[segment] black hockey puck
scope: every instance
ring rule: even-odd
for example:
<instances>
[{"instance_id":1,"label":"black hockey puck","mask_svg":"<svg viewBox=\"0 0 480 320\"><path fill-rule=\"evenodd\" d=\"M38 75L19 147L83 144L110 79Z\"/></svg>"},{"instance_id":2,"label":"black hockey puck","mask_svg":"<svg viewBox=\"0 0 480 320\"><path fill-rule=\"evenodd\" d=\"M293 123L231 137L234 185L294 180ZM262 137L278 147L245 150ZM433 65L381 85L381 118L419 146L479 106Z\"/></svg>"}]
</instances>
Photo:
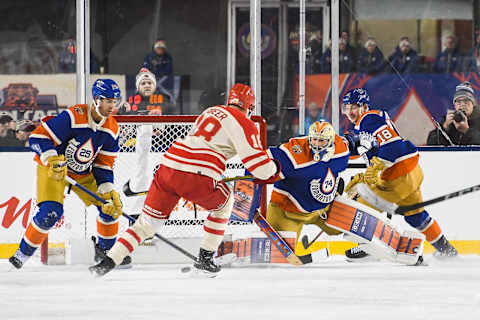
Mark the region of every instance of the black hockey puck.
<instances>
[{"instance_id":1,"label":"black hockey puck","mask_svg":"<svg viewBox=\"0 0 480 320\"><path fill-rule=\"evenodd\" d=\"M181 270L182 273L187 273L191 271L193 269L189 266L185 266L187 267L182 267Z\"/></svg>"}]
</instances>

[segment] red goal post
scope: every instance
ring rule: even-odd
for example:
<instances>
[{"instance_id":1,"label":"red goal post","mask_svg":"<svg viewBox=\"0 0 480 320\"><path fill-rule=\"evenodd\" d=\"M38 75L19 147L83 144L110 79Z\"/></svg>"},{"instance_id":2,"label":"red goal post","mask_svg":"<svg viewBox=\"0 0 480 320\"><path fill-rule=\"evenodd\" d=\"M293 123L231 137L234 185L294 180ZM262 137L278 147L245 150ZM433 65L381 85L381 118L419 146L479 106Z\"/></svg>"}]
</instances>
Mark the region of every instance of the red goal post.
<instances>
[{"instance_id":1,"label":"red goal post","mask_svg":"<svg viewBox=\"0 0 480 320\"><path fill-rule=\"evenodd\" d=\"M188 134L198 116L194 115L173 115L151 116L121 115L123 116L114 116L119 125L119 143L120 149L114 166L115 188L120 192L124 206L124 211L128 214L139 214L145 197L126 197L121 190L125 184L139 168L150 180L157 167L162 155L174 141ZM44 264L54 255L63 254L66 261L68 256L72 256L74 248L71 243L81 241L88 242L91 236L96 234L96 219L98 215L97 209L93 206L86 208L74 193L66 195L62 220L51 230L47 241L42 245L41 254L41 259ZM200 237L203 233L203 220L208 213L204 210L193 205L181 199L166 224L160 232L167 238L179 238ZM244 174L244 169L239 157L234 157L227 162L226 177L232 177ZM266 120L258 115L251 117L259 130L262 147L267 148ZM255 229L252 224L236 223L230 222L226 232L233 233L243 233L242 228ZM148 154L139 155L136 148L139 144L140 135L152 135L147 140L152 144L147 144ZM128 220L120 218L120 234L128 227ZM261 206L261 211L264 215L266 211L266 191L264 191ZM56 258L52 260L64 260ZM71 258L72 262L77 259ZM72 252L68 252L71 248Z\"/></svg>"}]
</instances>

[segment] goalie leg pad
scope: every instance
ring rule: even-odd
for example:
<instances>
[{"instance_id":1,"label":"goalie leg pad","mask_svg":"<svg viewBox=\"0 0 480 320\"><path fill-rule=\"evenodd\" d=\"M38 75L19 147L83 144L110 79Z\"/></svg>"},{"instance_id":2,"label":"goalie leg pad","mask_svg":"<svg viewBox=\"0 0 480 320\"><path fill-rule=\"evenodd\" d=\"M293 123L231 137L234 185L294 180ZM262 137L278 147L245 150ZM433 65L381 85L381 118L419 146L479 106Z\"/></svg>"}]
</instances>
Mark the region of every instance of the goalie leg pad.
<instances>
[{"instance_id":1,"label":"goalie leg pad","mask_svg":"<svg viewBox=\"0 0 480 320\"><path fill-rule=\"evenodd\" d=\"M370 208L357 202L338 196L332 204L326 224L345 233L349 239L361 244L366 244L363 248L364 251L374 256L396 262L408 264L415 264L422 252L423 248L423 236L419 234L405 238L401 230L392 224L385 216ZM400 259L397 256L400 251L402 255Z\"/></svg>"},{"instance_id":2,"label":"goalie leg pad","mask_svg":"<svg viewBox=\"0 0 480 320\"><path fill-rule=\"evenodd\" d=\"M226 202L223 207L218 210L211 212L205 221L204 226L204 236L201 242L200 247L206 250L211 251L216 251L223 239L226 227L230 217L233 208L234 200L232 193L230 193Z\"/></svg>"}]
</instances>

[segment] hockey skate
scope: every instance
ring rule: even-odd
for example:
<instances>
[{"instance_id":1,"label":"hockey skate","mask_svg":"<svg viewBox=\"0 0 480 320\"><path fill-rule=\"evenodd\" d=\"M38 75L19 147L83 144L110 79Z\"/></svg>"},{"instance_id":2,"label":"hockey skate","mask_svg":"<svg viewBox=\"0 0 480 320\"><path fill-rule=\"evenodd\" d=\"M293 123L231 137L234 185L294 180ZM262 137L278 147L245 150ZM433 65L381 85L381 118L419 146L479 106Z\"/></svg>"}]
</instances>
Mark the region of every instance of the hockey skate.
<instances>
[{"instance_id":1,"label":"hockey skate","mask_svg":"<svg viewBox=\"0 0 480 320\"><path fill-rule=\"evenodd\" d=\"M96 265L92 266L88 268L91 273L97 277L103 276L115 268L115 264L113 260L110 257L106 256L101 262Z\"/></svg>"},{"instance_id":2,"label":"hockey skate","mask_svg":"<svg viewBox=\"0 0 480 320\"><path fill-rule=\"evenodd\" d=\"M9 258L9 262L17 269L21 269L24 263L28 260L29 256L28 256L24 254L19 250L17 250L17 251L13 256Z\"/></svg>"},{"instance_id":3,"label":"hockey skate","mask_svg":"<svg viewBox=\"0 0 480 320\"><path fill-rule=\"evenodd\" d=\"M440 259L445 259L454 258L458 256L458 252L455 247L453 247L449 241L448 241L444 235L442 235L442 237L434 243L432 243L436 250L433 255L437 258Z\"/></svg>"},{"instance_id":4,"label":"hockey skate","mask_svg":"<svg viewBox=\"0 0 480 320\"><path fill-rule=\"evenodd\" d=\"M215 252L206 250L200 247L200 250L197 262L194 263L194 271L196 271L196 274L201 275L212 278L217 276L221 269L220 265L216 264L213 258Z\"/></svg>"},{"instance_id":5,"label":"hockey skate","mask_svg":"<svg viewBox=\"0 0 480 320\"><path fill-rule=\"evenodd\" d=\"M100 262L106 259L107 255L106 256L107 250L103 248L102 248L98 245L97 240L95 236L92 236L92 240L94 244L95 251L94 260L96 262ZM126 256L123 260L121 264L116 267L119 269L127 269L132 267L132 260L130 256Z\"/></svg>"},{"instance_id":6,"label":"hockey skate","mask_svg":"<svg viewBox=\"0 0 480 320\"><path fill-rule=\"evenodd\" d=\"M352 248L345 251L346 261L351 262L368 262L379 261L379 259L367 253L361 249L361 246L357 246Z\"/></svg>"}]
</instances>

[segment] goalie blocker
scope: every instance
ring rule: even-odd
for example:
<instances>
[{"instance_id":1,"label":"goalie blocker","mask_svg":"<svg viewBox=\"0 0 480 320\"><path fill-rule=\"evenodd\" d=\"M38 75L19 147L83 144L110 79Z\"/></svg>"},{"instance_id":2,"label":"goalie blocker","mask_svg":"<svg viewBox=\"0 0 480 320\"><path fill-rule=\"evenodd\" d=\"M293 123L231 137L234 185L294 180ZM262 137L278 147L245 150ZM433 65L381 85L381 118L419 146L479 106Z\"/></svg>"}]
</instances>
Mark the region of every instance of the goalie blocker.
<instances>
[{"instance_id":1,"label":"goalie blocker","mask_svg":"<svg viewBox=\"0 0 480 320\"><path fill-rule=\"evenodd\" d=\"M416 265L423 252L424 235L414 231L402 231L383 215L375 210L355 201L345 198L341 196L337 196L333 202L325 224L344 233L347 240L361 244L364 251L378 258L387 260L398 263L409 265Z\"/></svg>"}]
</instances>

